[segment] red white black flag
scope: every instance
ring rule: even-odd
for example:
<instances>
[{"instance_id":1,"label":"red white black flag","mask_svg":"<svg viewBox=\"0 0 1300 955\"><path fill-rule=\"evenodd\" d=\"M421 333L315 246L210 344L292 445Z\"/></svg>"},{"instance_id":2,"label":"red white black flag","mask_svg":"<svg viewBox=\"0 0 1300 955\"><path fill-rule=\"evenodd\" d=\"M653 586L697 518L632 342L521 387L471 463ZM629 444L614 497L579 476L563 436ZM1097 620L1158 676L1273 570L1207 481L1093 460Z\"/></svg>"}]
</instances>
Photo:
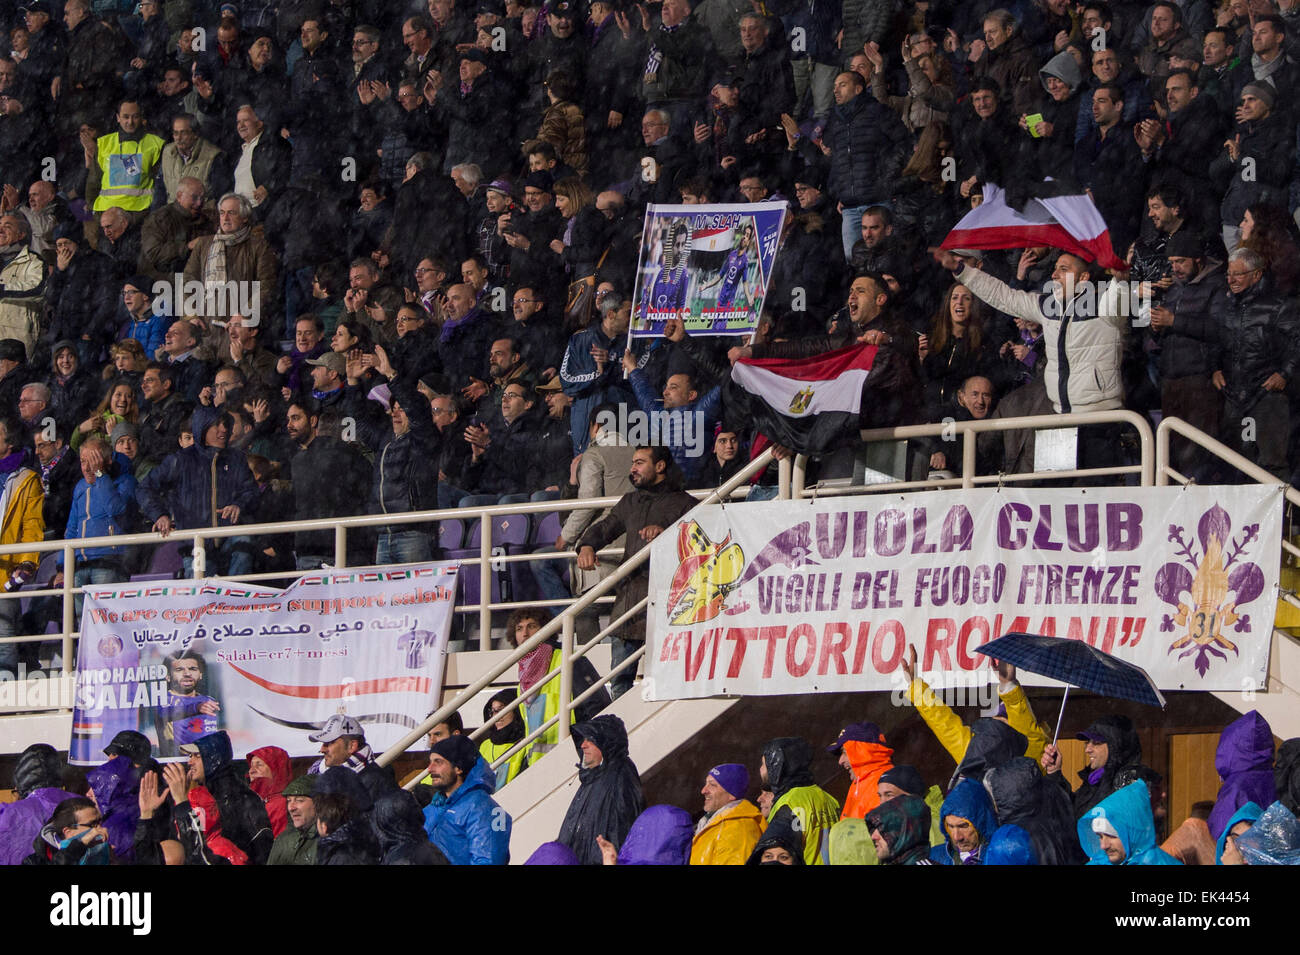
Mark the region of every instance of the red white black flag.
<instances>
[{"instance_id":1,"label":"red white black flag","mask_svg":"<svg viewBox=\"0 0 1300 955\"><path fill-rule=\"evenodd\" d=\"M802 454L817 454L826 450L845 434L857 431L863 390L877 351L875 346L860 344L804 359L741 359L732 368L732 399L743 407L759 432L775 442Z\"/></svg>"}]
</instances>

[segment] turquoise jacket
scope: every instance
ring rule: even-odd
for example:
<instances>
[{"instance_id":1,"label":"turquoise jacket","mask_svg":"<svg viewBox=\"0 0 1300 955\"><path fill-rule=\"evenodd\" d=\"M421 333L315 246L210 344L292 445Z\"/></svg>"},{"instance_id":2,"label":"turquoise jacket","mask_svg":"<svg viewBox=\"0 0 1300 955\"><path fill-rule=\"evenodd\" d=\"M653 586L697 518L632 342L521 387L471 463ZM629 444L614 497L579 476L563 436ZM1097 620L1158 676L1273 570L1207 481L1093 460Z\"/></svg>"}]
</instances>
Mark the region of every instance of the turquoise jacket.
<instances>
[{"instance_id":1,"label":"turquoise jacket","mask_svg":"<svg viewBox=\"0 0 1300 955\"><path fill-rule=\"evenodd\" d=\"M1120 838L1125 850L1122 865L1182 865L1177 859L1157 847L1149 791L1144 781L1139 780L1114 792L1083 815L1078 822L1077 831L1082 847L1089 858L1088 865L1103 865L1112 864L1101 847L1099 835L1093 830L1094 819L1105 819Z\"/></svg>"}]
</instances>

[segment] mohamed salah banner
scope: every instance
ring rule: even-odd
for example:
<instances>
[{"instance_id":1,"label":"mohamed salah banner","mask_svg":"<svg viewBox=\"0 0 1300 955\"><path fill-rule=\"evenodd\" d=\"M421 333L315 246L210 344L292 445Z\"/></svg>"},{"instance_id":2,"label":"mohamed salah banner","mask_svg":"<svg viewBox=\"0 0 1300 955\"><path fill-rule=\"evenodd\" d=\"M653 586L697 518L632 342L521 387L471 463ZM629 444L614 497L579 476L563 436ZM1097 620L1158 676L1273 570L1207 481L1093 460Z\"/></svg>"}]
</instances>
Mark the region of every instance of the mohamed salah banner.
<instances>
[{"instance_id":1,"label":"mohamed salah banner","mask_svg":"<svg viewBox=\"0 0 1300 955\"><path fill-rule=\"evenodd\" d=\"M1146 669L1160 688L1226 691L1263 687L1277 599L1283 497L1281 484L1232 487L1120 488L1027 491L1003 488L699 507L652 543L647 657L648 697L659 700L729 695L891 690L903 685L899 664L908 645L917 649L920 674L934 687L970 686L996 680L990 661L975 648L1007 632L1030 632L1082 640ZM1052 685L1024 672L1027 685Z\"/></svg>"},{"instance_id":2,"label":"mohamed salah banner","mask_svg":"<svg viewBox=\"0 0 1300 955\"><path fill-rule=\"evenodd\" d=\"M278 745L295 757L315 754L320 748L306 738L335 713L347 713L362 722L369 744L378 753L408 733L439 704L456 587L456 564L439 563L402 569L354 569L311 573L282 590L210 579L146 585L135 583L87 587L82 622L69 762L82 765L102 763L104 746L121 730L136 730L151 738L158 758L179 757L179 746L221 729L229 733L237 755L265 745Z\"/></svg>"},{"instance_id":3,"label":"mohamed salah banner","mask_svg":"<svg viewBox=\"0 0 1300 955\"><path fill-rule=\"evenodd\" d=\"M630 330L631 337L659 337L668 318L682 318L687 335L747 335L755 330L765 300L787 207L783 201L746 204L694 205L649 205L644 222Z\"/></svg>"}]
</instances>

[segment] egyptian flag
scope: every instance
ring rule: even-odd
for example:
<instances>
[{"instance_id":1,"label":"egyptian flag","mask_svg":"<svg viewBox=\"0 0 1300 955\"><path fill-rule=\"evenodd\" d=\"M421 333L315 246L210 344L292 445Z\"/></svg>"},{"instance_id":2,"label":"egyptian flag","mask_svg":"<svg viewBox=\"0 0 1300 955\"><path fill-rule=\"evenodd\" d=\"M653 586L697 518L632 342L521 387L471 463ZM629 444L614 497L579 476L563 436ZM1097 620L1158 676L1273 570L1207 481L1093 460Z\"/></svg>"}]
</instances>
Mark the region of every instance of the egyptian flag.
<instances>
[{"instance_id":1,"label":"egyptian flag","mask_svg":"<svg viewBox=\"0 0 1300 955\"><path fill-rule=\"evenodd\" d=\"M1113 251L1108 230L1103 218L1090 197L1084 193L1064 191L1069 187L1050 181L1032 186L1033 195L1026 196L1019 212L1009 201L1000 186L989 183L984 185L984 201L961 219L941 244L944 250L1018 248L1032 246L1050 246L1106 268L1124 270L1128 267Z\"/></svg>"},{"instance_id":2,"label":"egyptian flag","mask_svg":"<svg viewBox=\"0 0 1300 955\"><path fill-rule=\"evenodd\" d=\"M842 435L858 432L863 388L877 352L876 346L859 344L804 359L742 359L733 364L728 399L734 411L752 423L762 435L801 454L818 454L830 448Z\"/></svg>"}]
</instances>

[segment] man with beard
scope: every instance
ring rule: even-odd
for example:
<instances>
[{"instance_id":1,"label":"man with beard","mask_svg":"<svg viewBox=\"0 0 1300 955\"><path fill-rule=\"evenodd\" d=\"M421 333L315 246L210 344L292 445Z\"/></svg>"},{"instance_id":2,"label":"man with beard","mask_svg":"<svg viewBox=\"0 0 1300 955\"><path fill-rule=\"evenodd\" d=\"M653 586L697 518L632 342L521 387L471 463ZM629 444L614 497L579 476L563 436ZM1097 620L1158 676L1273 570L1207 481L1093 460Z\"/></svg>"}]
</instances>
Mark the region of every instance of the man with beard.
<instances>
[{"instance_id":1,"label":"man with beard","mask_svg":"<svg viewBox=\"0 0 1300 955\"><path fill-rule=\"evenodd\" d=\"M291 781L281 793L285 797L290 824L275 840L268 859L267 865L314 865L318 835L315 806L312 796L313 788L309 777L304 776Z\"/></svg>"},{"instance_id":2,"label":"man with beard","mask_svg":"<svg viewBox=\"0 0 1300 955\"><path fill-rule=\"evenodd\" d=\"M165 661L168 672L168 696L166 705L157 708L155 716L158 726L159 756L174 756L180 754L180 747L218 730L218 714L222 706L216 699L199 691L206 690L206 661L198 651L186 650L168 656Z\"/></svg>"},{"instance_id":3,"label":"man with beard","mask_svg":"<svg viewBox=\"0 0 1300 955\"><path fill-rule=\"evenodd\" d=\"M663 446L637 447L633 454L630 475L634 490L624 495L609 513L586 529L575 544L579 570L596 570L597 552L624 534L624 564L695 505L695 499L682 489L683 480L670 451ZM645 619L635 617L620 626L618 632L611 636L611 665L616 667L630 656L645 639ZM611 609L612 619L618 619L648 594L648 563L625 580ZM636 668L629 667L611 678L611 689L615 698L632 687Z\"/></svg>"}]
</instances>

